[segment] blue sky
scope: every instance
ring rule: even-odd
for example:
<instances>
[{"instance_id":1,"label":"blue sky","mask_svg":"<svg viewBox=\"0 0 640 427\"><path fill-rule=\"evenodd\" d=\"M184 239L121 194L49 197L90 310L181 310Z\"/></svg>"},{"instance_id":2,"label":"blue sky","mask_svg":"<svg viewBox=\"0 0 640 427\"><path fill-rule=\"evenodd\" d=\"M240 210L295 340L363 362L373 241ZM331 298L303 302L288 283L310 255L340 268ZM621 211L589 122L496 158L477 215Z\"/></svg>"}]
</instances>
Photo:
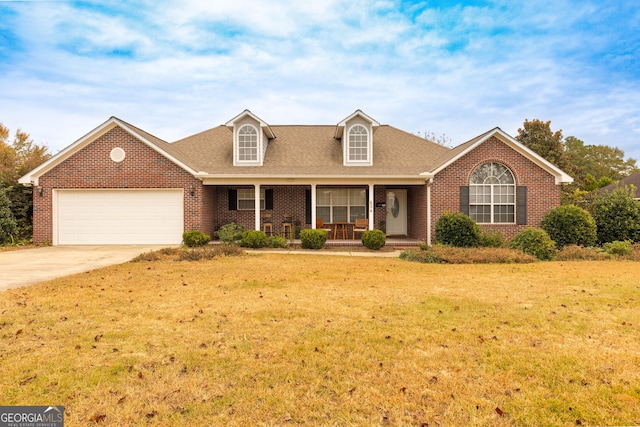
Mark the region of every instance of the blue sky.
<instances>
[{"instance_id":1,"label":"blue sky","mask_svg":"<svg viewBox=\"0 0 640 427\"><path fill-rule=\"evenodd\" d=\"M640 5L637 0L597 1L582 0L492 1L386 1L366 0L268 1L250 0L114 1L0 1L0 121L13 132L20 127L55 153L114 115L170 142L226 122L247 108L270 124L335 124L358 108L377 120L411 132L445 134L455 146L496 126L515 136L525 119L551 120L551 128L589 143L621 147L627 156L640 159Z\"/></svg>"}]
</instances>

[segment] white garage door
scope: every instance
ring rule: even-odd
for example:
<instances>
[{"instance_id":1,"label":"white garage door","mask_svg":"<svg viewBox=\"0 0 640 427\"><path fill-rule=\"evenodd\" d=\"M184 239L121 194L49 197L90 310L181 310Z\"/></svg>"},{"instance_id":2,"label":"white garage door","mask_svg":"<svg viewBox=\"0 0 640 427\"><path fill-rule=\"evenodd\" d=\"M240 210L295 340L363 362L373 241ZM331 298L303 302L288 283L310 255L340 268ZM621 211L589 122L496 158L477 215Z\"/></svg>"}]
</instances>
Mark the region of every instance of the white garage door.
<instances>
[{"instance_id":1,"label":"white garage door","mask_svg":"<svg viewBox=\"0 0 640 427\"><path fill-rule=\"evenodd\" d=\"M183 189L161 189L159 190L57 190L55 202L57 206L54 222L57 226L54 232L58 237L54 244L67 245L100 244L177 244L181 242L184 225L183 216Z\"/></svg>"}]
</instances>

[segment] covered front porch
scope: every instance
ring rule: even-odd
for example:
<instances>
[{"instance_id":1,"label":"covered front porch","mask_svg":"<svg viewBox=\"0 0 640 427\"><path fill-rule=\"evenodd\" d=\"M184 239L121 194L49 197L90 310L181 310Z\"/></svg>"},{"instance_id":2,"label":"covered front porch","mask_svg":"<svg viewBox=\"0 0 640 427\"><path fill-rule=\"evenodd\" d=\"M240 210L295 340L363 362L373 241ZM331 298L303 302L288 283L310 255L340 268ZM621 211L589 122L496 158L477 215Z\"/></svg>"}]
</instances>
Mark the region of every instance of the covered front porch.
<instances>
[{"instance_id":1,"label":"covered front porch","mask_svg":"<svg viewBox=\"0 0 640 427\"><path fill-rule=\"evenodd\" d=\"M327 229L329 236L327 246L361 246L361 232L353 232L358 220L358 230L363 228L362 220L366 221L364 230L380 229L388 235L387 241L395 245L416 245L429 239L428 218L428 187L423 178L418 186L414 179L398 179L393 182L372 183L362 179L344 179L328 182L301 184L292 179L282 183L245 184L241 182L234 185L214 185L205 181L204 194L214 207L211 220L215 231L224 225L234 222L248 229L262 230L269 235L279 235L294 241L299 238L300 229Z\"/></svg>"}]
</instances>

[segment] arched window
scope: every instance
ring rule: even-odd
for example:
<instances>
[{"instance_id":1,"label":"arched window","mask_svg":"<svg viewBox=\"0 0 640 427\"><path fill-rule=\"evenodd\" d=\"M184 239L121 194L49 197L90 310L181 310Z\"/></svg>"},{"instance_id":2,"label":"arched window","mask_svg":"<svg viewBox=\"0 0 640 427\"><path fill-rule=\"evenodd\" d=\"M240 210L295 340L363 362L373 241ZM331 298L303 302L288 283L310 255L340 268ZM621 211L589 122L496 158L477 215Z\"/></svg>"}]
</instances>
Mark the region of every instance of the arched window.
<instances>
[{"instance_id":1,"label":"arched window","mask_svg":"<svg viewBox=\"0 0 640 427\"><path fill-rule=\"evenodd\" d=\"M363 125L355 125L349 130L348 139L348 161L369 161L369 154L368 131Z\"/></svg>"},{"instance_id":2,"label":"arched window","mask_svg":"<svg viewBox=\"0 0 640 427\"><path fill-rule=\"evenodd\" d=\"M473 172L470 183L469 192L469 214L477 223L515 223L515 208L516 204L515 197L515 182L514 177L510 170L504 165L500 163L490 162L482 165Z\"/></svg>"},{"instance_id":3,"label":"arched window","mask_svg":"<svg viewBox=\"0 0 640 427\"><path fill-rule=\"evenodd\" d=\"M256 128L250 125L243 125L238 131L238 161L258 161L258 136Z\"/></svg>"}]
</instances>

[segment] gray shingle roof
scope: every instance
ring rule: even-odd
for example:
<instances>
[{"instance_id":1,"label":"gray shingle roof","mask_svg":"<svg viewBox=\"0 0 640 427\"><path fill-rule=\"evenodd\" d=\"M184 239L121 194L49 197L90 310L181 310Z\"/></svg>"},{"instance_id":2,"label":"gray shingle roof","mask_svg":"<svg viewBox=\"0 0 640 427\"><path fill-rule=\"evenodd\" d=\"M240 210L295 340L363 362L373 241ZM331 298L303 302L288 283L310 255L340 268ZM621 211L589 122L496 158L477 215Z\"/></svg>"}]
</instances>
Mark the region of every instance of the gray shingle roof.
<instances>
[{"instance_id":1,"label":"gray shingle roof","mask_svg":"<svg viewBox=\"0 0 640 427\"><path fill-rule=\"evenodd\" d=\"M622 179L616 183L611 184L607 186L603 187L598 191L605 192L612 191L618 187L634 185L635 187L635 198L640 200L640 172L638 172Z\"/></svg>"},{"instance_id":2,"label":"gray shingle roof","mask_svg":"<svg viewBox=\"0 0 640 427\"><path fill-rule=\"evenodd\" d=\"M416 175L429 170L434 161L452 150L451 149L398 129L388 125L374 126L373 166L343 166L341 142L334 138L336 125L322 125L314 126L296 125L286 126L270 125L277 137L269 142L263 166L233 167L233 141L232 128L225 126L219 126L177 141L172 145L194 162L196 169L214 175L326 175L349 175L353 176L382 175L394 176Z\"/></svg>"}]
</instances>

